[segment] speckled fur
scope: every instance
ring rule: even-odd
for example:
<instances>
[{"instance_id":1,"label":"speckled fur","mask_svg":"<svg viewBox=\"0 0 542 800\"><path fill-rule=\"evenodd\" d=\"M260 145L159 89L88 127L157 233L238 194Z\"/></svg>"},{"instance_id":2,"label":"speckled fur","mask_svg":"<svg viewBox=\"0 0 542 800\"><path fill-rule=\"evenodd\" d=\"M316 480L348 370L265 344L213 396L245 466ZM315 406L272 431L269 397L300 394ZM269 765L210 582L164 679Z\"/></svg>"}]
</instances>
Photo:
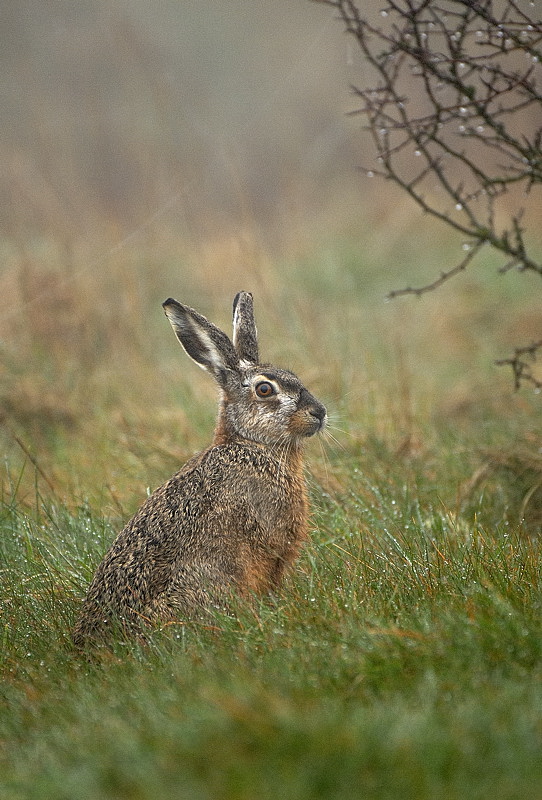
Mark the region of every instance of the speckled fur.
<instances>
[{"instance_id":1,"label":"speckled fur","mask_svg":"<svg viewBox=\"0 0 542 800\"><path fill-rule=\"evenodd\" d=\"M241 292L234 301L234 342L195 311L170 299L163 305L177 335L189 355L214 376L221 388L221 400L213 445L187 462L182 469L150 496L112 544L95 573L73 635L76 645L106 639L115 625L128 634L141 631L144 622L157 623L201 614L215 607L226 608L231 594L243 595L262 594L278 588L286 568L294 561L307 534L308 507L302 460L303 440L324 427L326 416L325 408L315 400L292 373L256 363L258 356L251 295ZM257 398L255 389L268 381L276 393L268 399Z\"/></svg>"}]
</instances>

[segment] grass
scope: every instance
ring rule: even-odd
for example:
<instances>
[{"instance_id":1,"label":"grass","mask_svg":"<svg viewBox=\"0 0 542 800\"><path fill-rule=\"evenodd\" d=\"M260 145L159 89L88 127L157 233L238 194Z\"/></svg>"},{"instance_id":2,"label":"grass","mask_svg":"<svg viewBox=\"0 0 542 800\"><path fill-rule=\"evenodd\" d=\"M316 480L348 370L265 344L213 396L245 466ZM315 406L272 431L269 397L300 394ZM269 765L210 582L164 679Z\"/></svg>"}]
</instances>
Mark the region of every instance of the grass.
<instances>
[{"instance_id":1,"label":"grass","mask_svg":"<svg viewBox=\"0 0 542 800\"><path fill-rule=\"evenodd\" d=\"M514 330L527 330L537 310L531 287L508 294L507 285L471 279L421 303L376 304L391 286L381 263L365 264L349 242L254 267L225 269L220 248L201 265L195 254L185 254L182 286L172 248L158 252L156 281L148 279L149 257L125 247L105 272L110 292L98 303L100 278L84 272L67 283L56 260L40 265L40 314L27 296L25 319L9 321L0 382L6 456L0 510L0 670L0 796L7 800L153 798L219 799L314 798L483 799L539 798L542 781L542 609L540 517L540 399L525 393L513 395L508 377L491 366L491 348L507 347ZM254 289L263 351L273 359L296 369L333 412L337 445L310 445L313 536L279 598L203 627L192 622L154 631L147 646L120 644L91 662L73 653L69 633L89 579L109 542L151 487L168 477L191 452L209 441L215 397L206 376L188 366L160 316L159 299L178 294L226 326L229 297L241 286ZM421 266L405 248L403 271L428 270L437 253L429 250ZM492 312L505 296L511 330Z\"/></svg>"},{"instance_id":2,"label":"grass","mask_svg":"<svg viewBox=\"0 0 542 800\"><path fill-rule=\"evenodd\" d=\"M541 544L503 526L490 531L447 512L430 486L373 486L357 472L341 500L323 497L318 502L317 534L276 606L240 610L239 619L217 619L214 630L188 625L155 633L147 649L119 647L94 664L83 661L72 653L67 635L89 570L113 532L106 522L83 509L76 515L52 507L40 522L12 507L4 511L3 580L2 796L7 798L136 797L252 798L257 797L444 797L537 797L541 778L542 713Z\"/></svg>"}]
</instances>

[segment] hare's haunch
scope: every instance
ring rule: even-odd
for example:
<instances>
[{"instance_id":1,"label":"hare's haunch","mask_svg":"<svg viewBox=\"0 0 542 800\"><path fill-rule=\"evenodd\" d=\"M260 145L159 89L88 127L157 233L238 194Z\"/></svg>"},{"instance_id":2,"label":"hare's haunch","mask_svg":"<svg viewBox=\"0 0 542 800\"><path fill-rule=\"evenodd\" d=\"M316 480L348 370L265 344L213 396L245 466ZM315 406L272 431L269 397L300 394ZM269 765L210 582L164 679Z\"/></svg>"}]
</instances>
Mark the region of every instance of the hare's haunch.
<instances>
[{"instance_id":1,"label":"hare's haunch","mask_svg":"<svg viewBox=\"0 0 542 800\"><path fill-rule=\"evenodd\" d=\"M139 631L143 623L165 621L202 613L214 606L226 608L231 594L265 593L277 587L286 568L294 561L307 534L308 509L302 459L302 441L323 429L326 422L326 408L314 398L293 373L260 362L251 293L241 292L234 299L232 340L198 312L169 298L162 306L186 353L213 376L220 388L220 402L214 440L210 447L188 461L182 469L150 496L112 544L95 573L74 632L75 644L104 639L114 627L127 633Z\"/></svg>"}]
</instances>

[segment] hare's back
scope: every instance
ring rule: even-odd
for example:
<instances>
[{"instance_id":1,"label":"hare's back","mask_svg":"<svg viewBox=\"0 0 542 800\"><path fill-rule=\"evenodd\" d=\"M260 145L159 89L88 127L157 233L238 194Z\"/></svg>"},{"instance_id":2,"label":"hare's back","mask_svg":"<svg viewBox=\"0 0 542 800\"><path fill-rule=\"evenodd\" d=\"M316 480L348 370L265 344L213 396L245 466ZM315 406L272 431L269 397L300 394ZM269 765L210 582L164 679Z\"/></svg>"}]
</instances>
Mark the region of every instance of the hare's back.
<instances>
[{"instance_id":1,"label":"hare's back","mask_svg":"<svg viewBox=\"0 0 542 800\"><path fill-rule=\"evenodd\" d=\"M286 469L282 461L273 457L266 449L251 443L231 443L212 447L194 457L178 472L151 494L116 539L106 557L116 562L128 553L136 569L138 562L150 562L154 567L188 557L209 547L209 539L220 537L229 531L242 535L242 524L250 519L273 524L273 518L289 511L303 501L304 483L296 475Z\"/></svg>"},{"instance_id":2,"label":"hare's back","mask_svg":"<svg viewBox=\"0 0 542 800\"><path fill-rule=\"evenodd\" d=\"M113 542L98 569L90 591L107 589L114 594L128 585L136 588L143 601L165 590L175 571L183 563L212 560L234 550L240 543L257 544L280 550L284 541L303 539L306 513L306 499L303 479L257 445L234 443L214 446L190 460L179 472L153 492Z\"/></svg>"}]
</instances>

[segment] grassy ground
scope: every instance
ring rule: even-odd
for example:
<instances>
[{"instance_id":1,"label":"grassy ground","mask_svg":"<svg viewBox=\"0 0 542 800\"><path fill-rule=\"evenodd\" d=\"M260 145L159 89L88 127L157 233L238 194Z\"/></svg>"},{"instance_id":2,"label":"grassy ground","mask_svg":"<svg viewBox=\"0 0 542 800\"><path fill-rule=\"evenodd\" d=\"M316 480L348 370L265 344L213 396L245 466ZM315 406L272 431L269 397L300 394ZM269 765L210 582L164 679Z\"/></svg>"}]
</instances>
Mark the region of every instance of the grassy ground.
<instances>
[{"instance_id":1,"label":"grassy ground","mask_svg":"<svg viewBox=\"0 0 542 800\"><path fill-rule=\"evenodd\" d=\"M1 388L4 458L0 514L1 616L0 796L9 800L148 798L240 799L273 798L529 799L542 797L541 428L540 398L525 392L513 394L510 377L491 362L531 336L540 320L539 302L528 277L492 277L492 264L421 302L382 303L385 291L430 276L439 260L453 255L448 244L408 229L403 240L389 243L367 234L363 246L342 242L302 249L274 262L245 243L216 243L204 253L192 253L169 239L110 251L89 271L89 253L72 253L69 269L53 246L39 243L24 256L7 251L1 306L9 290L19 296L18 313L0 308L3 342ZM278 599L204 627L189 623L155 631L147 647L120 645L93 663L74 655L68 635L89 579L109 542L151 488L170 475L188 455L208 442L213 423L214 391L206 376L188 363L161 314L160 301L170 294L192 304L228 327L230 299L238 288L253 289L264 355L299 372L309 387L330 406L335 442L310 443L309 454L314 536Z\"/></svg>"}]
</instances>

